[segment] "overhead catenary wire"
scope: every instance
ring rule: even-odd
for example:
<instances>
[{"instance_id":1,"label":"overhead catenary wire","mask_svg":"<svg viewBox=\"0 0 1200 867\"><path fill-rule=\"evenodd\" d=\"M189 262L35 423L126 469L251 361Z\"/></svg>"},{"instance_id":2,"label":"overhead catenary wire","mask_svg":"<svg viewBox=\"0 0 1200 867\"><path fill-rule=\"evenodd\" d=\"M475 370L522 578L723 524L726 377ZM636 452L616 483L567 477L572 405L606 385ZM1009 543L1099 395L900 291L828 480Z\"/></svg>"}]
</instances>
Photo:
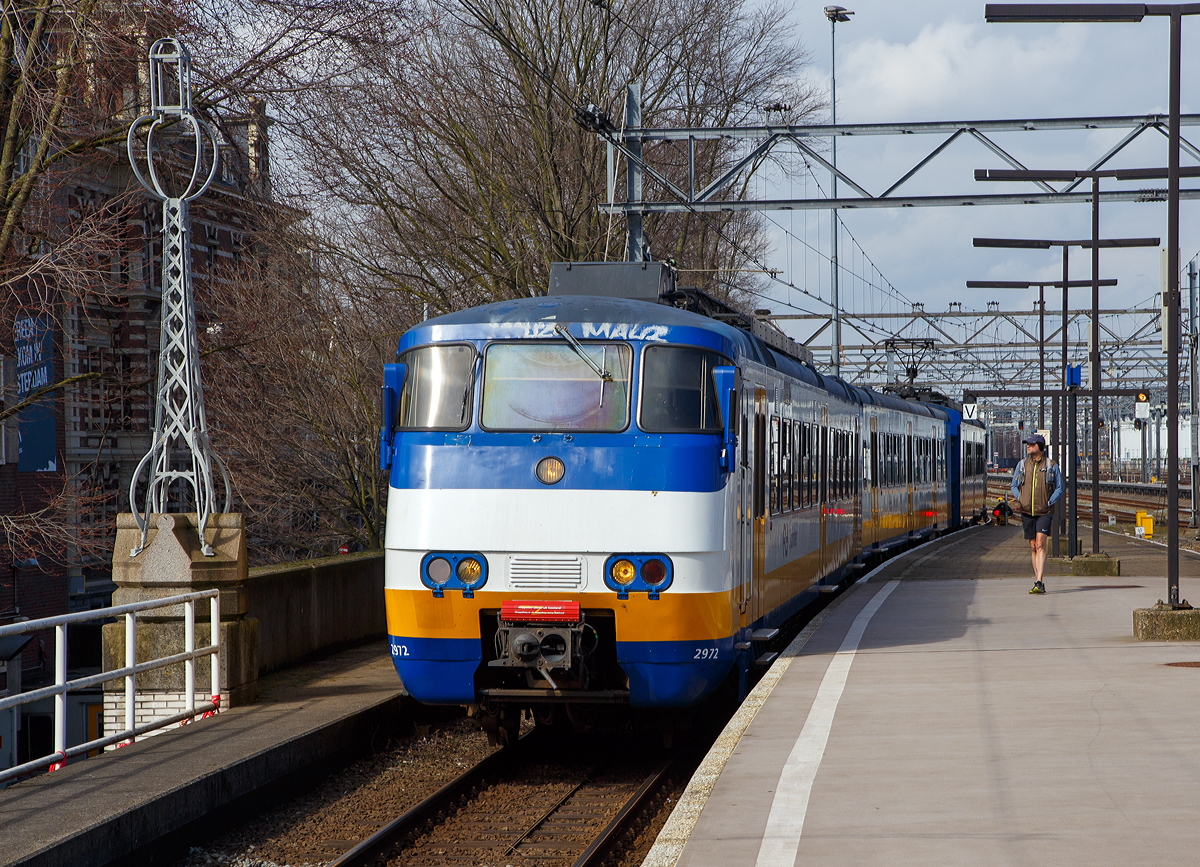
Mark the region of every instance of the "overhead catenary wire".
<instances>
[{"instance_id":1,"label":"overhead catenary wire","mask_svg":"<svg viewBox=\"0 0 1200 867\"><path fill-rule=\"evenodd\" d=\"M891 294L900 300L911 305L912 301L886 279L880 270L846 226L839 215L836 220L850 238L857 250L879 276L882 285L872 282L839 262L838 270L881 292ZM648 47L658 52L666 53L664 49L655 43L644 33L620 15L614 8L610 0L586 0L591 5L604 10L612 19L616 21ZM685 59L678 57L673 57L692 77L722 93L726 98L740 103L744 106L757 110L765 108L733 95L719 85L694 72ZM766 220L792 238L811 250L818 256L829 262L832 258L820 250L809 245L806 240L800 238L769 215L763 214ZM832 307L832 303L800 287L795 286L790 265L788 269L789 281L785 284ZM804 163L809 173L813 172L811 165L806 158ZM780 282L775 274L769 271L769 276L775 281ZM845 308L839 305L839 312L850 313ZM816 186L825 194L818 181ZM693 209L688 209L693 213L698 213Z\"/></svg>"},{"instance_id":2,"label":"overhead catenary wire","mask_svg":"<svg viewBox=\"0 0 1200 867\"><path fill-rule=\"evenodd\" d=\"M543 70L516 45L503 31L499 24L483 9L470 0L461 0L462 4L514 58L518 60L540 79L565 103L578 111L580 107L572 94L568 93L553 77ZM771 280L828 305L824 300L789 282L781 280L747 248L732 237L705 213L689 206L688 211L706 224L717 235ZM673 184L659 172L643 160L638 160L615 134L615 127L610 129L600 123L592 128L628 160L636 160L645 172L658 181L667 189L673 189ZM780 303L806 314L817 315L814 311L799 306L788 300L767 296L738 286L739 291L745 291L776 303Z\"/></svg>"},{"instance_id":3,"label":"overhead catenary wire","mask_svg":"<svg viewBox=\"0 0 1200 867\"><path fill-rule=\"evenodd\" d=\"M504 32L497 21L490 16L486 10L471 0L461 0L463 6L489 33L503 48L547 85L549 89L576 112L578 118L582 112L595 109L594 105L584 107L552 76L540 67L517 45ZM705 213L696 209L681 198L690 213L699 219L748 262L753 265L772 282L800 293L828 307L832 307L832 303L795 284L792 280L784 280L773 270ZM616 127L610 122L595 122L590 128L612 145L626 160L635 160L648 175L663 185L665 189L675 192L674 185L657 170L631 153L620 137L616 136ZM773 303L779 303L807 315L822 315L786 299L769 296L745 286L732 287ZM857 317L847 311L841 311L853 318L859 326L889 338L891 333Z\"/></svg>"}]
</instances>

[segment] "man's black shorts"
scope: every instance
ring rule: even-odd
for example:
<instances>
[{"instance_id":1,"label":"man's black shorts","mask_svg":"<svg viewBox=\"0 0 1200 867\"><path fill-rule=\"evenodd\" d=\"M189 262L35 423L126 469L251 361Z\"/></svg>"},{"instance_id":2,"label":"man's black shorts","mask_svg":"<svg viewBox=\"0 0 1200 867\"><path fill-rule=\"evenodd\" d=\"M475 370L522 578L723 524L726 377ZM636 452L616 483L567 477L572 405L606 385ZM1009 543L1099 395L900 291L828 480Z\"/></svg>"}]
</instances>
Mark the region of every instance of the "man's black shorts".
<instances>
[{"instance_id":1,"label":"man's black shorts","mask_svg":"<svg viewBox=\"0 0 1200 867\"><path fill-rule=\"evenodd\" d=\"M1036 517L1030 515L1022 514L1022 520L1025 540L1032 541L1037 534L1051 535L1054 513L1050 513L1045 515Z\"/></svg>"}]
</instances>

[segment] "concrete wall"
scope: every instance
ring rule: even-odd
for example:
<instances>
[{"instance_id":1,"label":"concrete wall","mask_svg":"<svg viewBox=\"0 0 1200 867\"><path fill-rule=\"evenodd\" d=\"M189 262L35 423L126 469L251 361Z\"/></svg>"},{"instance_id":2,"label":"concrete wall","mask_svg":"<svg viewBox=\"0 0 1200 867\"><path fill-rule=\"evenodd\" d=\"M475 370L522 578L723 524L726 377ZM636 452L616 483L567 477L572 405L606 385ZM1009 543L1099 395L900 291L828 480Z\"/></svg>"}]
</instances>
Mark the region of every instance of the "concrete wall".
<instances>
[{"instance_id":1,"label":"concrete wall","mask_svg":"<svg viewBox=\"0 0 1200 867\"><path fill-rule=\"evenodd\" d=\"M319 652L383 636L386 632L384 605L384 554L376 551L250 569L247 583L248 615L258 621L258 669L260 674L296 663Z\"/></svg>"}]
</instances>

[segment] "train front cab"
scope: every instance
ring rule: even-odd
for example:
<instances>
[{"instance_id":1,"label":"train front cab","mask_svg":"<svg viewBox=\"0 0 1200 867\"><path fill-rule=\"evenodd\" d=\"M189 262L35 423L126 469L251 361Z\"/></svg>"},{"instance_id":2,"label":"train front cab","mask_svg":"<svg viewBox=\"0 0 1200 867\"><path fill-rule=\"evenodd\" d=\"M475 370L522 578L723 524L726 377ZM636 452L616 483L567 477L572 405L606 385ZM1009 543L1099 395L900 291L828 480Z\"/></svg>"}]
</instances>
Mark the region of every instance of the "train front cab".
<instances>
[{"instance_id":1,"label":"train front cab","mask_svg":"<svg viewBox=\"0 0 1200 867\"><path fill-rule=\"evenodd\" d=\"M598 627L610 662L590 680L559 676L564 692L601 691L640 707L692 705L721 684L733 663L733 647L738 629L728 539L733 504L722 460L728 449L724 429L707 424L695 432L656 431L646 418L646 360L652 352L729 353L728 336L674 322L657 341L637 341L632 325L621 340L597 337L598 325L565 321L560 305L560 320L581 345L609 345L608 365L616 364L613 345L629 346L627 415L607 431L502 431L484 423L487 384L489 351L516 343L480 337L481 325L451 329L454 316L430 321L443 345L473 346L476 362L462 364L460 379L439 386L456 412L454 429L416 429L402 423L382 434L391 471L386 572L388 627L395 666L409 692L423 703L461 704L502 699L517 704L547 694L536 671L492 666L499 658L493 646L506 601L573 602ZM670 581L657 588L637 583L625 589L608 580L615 561L659 553L670 569ZM410 352L436 343L419 327L401 345L401 362L391 367L391 419L403 405ZM574 366L571 373L587 384L596 380L561 336L551 335L535 345L558 348L556 362ZM549 582L540 591L528 561L551 561L555 570L574 563L575 585ZM455 584L457 557L474 554L486 565L476 586ZM563 478L549 486L537 478L536 465L551 456L564 464ZM452 579L445 589L430 582L431 558L446 560ZM655 306L657 316L693 316ZM644 322L645 311L617 311ZM614 397L607 392L600 405L612 410Z\"/></svg>"}]
</instances>

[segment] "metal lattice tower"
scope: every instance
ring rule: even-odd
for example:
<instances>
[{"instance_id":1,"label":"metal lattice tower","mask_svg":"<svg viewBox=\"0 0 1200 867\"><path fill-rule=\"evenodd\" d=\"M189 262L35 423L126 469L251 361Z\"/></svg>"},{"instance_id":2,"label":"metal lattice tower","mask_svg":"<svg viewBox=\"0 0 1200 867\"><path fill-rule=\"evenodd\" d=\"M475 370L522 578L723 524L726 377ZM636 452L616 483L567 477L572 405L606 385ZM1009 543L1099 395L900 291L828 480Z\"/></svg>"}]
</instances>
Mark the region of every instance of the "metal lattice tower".
<instances>
[{"instance_id":1,"label":"metal lattice tower","mask_svg":"<svg viewBox=\"0 0 1200 867\"><path fill-rule=\"evenodd\" d=\"M134 174L150 195L163 202L163 247L160 343L154 429L150 449L138 464L130 484L131 507L142 536L132 554L136 556L146 547L151 514L168 511L171 487L177 481L191 487L191 498L198 516L198 529L203 555L214 556L205 532L210 514L228 509L230 497L229 478L223 463L212 451L206 427L191 276L189 202L205 192L214 178L220 157L213 128L192 113L190 55L177 39L156 40L149 52L151 114L136 119L128 134L127 149ZM192 163L177 194L171 194L156 168L156 135L177 124L184 124L191 134L192 153L175 154ZM134 146L144 125L148 181L139 168ZM222 508L218 511L212 476L214 462L222 475L225 494ZM205 143L210 143L213 158L207 176L201 180ZM144 470L147 474L144 503L138 508L137 487Z\"/></svg>"}]
</instances>

